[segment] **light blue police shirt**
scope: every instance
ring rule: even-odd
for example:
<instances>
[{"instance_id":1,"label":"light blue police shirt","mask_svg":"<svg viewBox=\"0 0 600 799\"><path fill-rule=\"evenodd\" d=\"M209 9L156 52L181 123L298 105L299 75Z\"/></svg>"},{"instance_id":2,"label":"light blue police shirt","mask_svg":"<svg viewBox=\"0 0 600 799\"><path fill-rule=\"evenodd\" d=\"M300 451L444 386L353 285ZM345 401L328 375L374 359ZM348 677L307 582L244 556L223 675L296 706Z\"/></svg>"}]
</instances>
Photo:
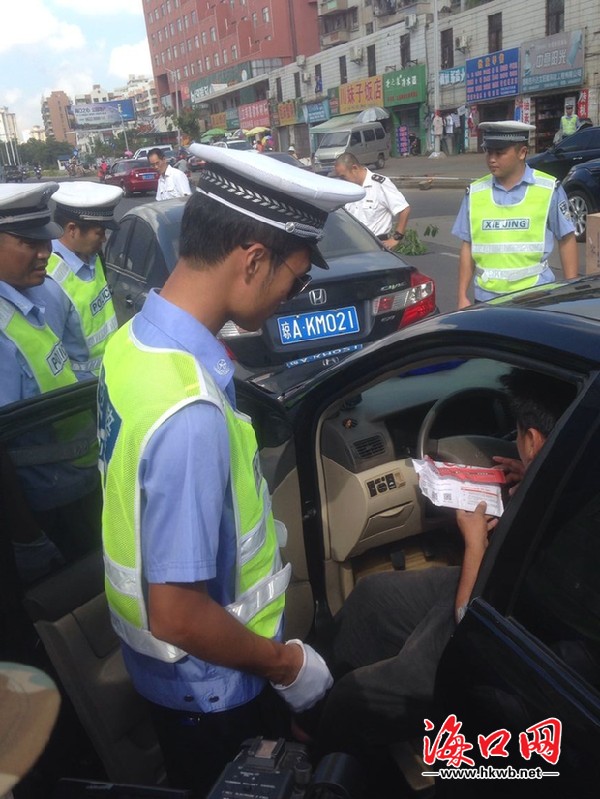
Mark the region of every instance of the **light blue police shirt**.
<instances>
[{"instance_id":1,"label":"light blue police shirt","mask_svg":"<svg viewBox=\"0 0 600 799\"><path fill-rule=\"evenodd\" d=\"M97 485L97 468L81 468L60 460L57 464L51 462L19 468L18 472L28 504L34 511L42 511L65 505L90 493ZM39 387L26 360L16 346L4 333L0 330L0 406L41 395ZM41 329L45 322L44 310L38 305L33 297L34 289L17 290L4 281L0 281L0 296L7 300L33 325ZM37 447L46 446L55 440L54 430L48 426L14 439L9 444L16 449L29 448L33 450Z\"/></svg>"},{"instance_id":2,"label":"light blue police shirt","mask_svg":"<svg viewBox=\"0 0 600 799\"><path fill-rule=\"evenodd\" d=\"M547 259L553 249L555 237L559 240L575 230L569 215L568 200L563 188L559 185L552 195L548 216L545 238L543 260ZM512 188L506 189L497 182L496 178L492 175L492 191L493 199L498 205L505 206L516 204L522 201L528 188L534 181L532 168L526 165L522 180ZM468 195L464 196L456 219L452 228L452 234L466 242L471 242L470 220ZM539 275L536 285L541 285L555 281L554 272L547 266ZM476 300L483 301L496 297L496 293L488 292L483 290L475 284L474 289Z\"/></svg>"},{"instance_id":3,"label":"light blue police shirt","mask_svg":"<svg viewBox=\"0 0 600 799\"><path fill-rule=\"evenodd\" d=\"M43 284L30 290L38 303L45 307L45 317L47 322L62 340L66 350L72 360L81 362L89 359L89 353L78 312L68 296L57 282L49 275ZM97 254L93 255L86 261L63 245L59 240L52 240L52 251L59 256L79 279L85 282L89 282L95 279L95 265ZM96 377L92 372L76 371L76 376L79 381L88 380Z\"/></svg>"},{"instance_id":4,"label":"light blue police shirt","mask_svg":"<svg viewBox=\"0 0 600 799\"><path fill-rule=\"evenodd\" d=\"M212 403L200 402L185 407L173 414L153 435L141 461L139 478L142 492L141 529L143 573L146 582L206 582L210 597L223 606L234 600L236 540L232 498L229 480L229 446L226 422L222 414ZM207 663L191 656L169 664L138 653L122 642L124 659L137 691L151 701L170 708L193 712L214 712L232 708L254 699L266 684L263 678ZM153 291L133 321L133 332L141 343L149 346L178 349L192 354L209 372L235 408L233 366L223 345L197 320Z\"/></svg>"}]
</instances>

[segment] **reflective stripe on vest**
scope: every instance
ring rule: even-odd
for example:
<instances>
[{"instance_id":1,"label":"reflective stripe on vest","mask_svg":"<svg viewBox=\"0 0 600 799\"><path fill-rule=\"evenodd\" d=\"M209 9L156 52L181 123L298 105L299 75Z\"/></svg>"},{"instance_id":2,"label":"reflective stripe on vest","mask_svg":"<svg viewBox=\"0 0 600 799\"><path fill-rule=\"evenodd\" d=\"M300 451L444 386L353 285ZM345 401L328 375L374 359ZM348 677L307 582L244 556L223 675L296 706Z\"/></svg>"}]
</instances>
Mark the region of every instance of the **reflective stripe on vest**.
<instances>
[{"instance_id":1,"label":"reflective stripe on vest","mask_svg":"<svg viewBox=\"0 0 600 799\"><path fill-rule=\"evenodd\" d=\"M471 232L471 253L476 266L475 282L483 290L499 294L517 291L535 285L538 275L546 268L543 259L548 215L556 181L546 174L533 171L534 183L527 186L523 199L517 204L502 206L493 201L492 176L487 176L473 183L469 191L469 205Z\"/></svg>"},{"instance_id":2,"label":"reflective stripe on vest","mask_svg":"<svg viewBox=\"0 0 600 799\"><path fill-rule=\"evenodd\" d=\"M85 343L88 350L88 360L73 363L73 370L78 371L87 371L99 375L101 362L107 340L118 326L111 295L106 282L100 258L96 256L94 280L86 281L79 279L61 257L59 253L53 253L50 257L47 268L48 273L68 297L78 316Z\"/></svg>"},{"instance_id":3,"label":"reflective stripe on vest","mask_svg":"<svg viewBox=\"0 0 600 799\"><path fill-rule=\"evenodd\" d=\"M257 634L272 638L280 625L284 607L284 595L291 576L291 566L282 567L268 489L260 468L254 431L248 417L234 410L204 368L188 353L144 346L136 340L129 322L115 334L105 355L100 386L100 411L101 467L104 490L103 533L107 597L115 630L133 649L166 662L179 660L186 655L184 651L155 638L150 633L143 589L140 532L140 513L141 501L138 472L145 450L155 431L180 408L199 401L210 402L222 412L227 424L230 454L230 477L236 533L235 599L226 609Z\"/></svg>"},{"instance_id":4,"label":"reflective stripe on vest","mask_svg":"<svg viewBox=\"0 0 600 799\"><path fill-rule=\"evenodd\" d=\"M69 364L69 359L62 343L47 324L42 327L33 326L8 300L0 297L0 329L15 345L27 363L37 384L40 393L45 393L78 382Z\"/></svg>"}]
</instances>

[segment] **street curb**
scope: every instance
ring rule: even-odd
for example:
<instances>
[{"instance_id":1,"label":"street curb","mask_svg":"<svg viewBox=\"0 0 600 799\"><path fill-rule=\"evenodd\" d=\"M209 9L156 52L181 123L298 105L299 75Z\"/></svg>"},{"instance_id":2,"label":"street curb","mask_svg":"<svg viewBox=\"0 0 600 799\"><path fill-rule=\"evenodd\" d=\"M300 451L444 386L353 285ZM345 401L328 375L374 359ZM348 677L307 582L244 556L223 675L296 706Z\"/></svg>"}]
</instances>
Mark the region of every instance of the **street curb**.
<instances>
[{"instance_id":1,"label":"street curb","mask_svg":"<svg viewBox=\"0 0 600 799\"><path fill-rule=\"evenodd\" d=\"M423 176L413 176L389 177L398 188L417 188L423 190L444 188L457 189L466 189L475 178L467 178L425 175Z\"/></svg>"}]
</instances>

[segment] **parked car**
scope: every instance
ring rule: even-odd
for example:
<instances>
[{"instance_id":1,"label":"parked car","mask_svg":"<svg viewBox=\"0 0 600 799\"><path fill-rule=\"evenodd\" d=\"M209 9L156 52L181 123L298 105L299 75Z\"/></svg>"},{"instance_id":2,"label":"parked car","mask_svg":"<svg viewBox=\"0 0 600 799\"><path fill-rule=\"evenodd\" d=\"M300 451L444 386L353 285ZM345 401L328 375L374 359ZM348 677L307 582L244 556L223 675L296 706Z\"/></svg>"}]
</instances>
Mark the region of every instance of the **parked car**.
<instances>
[{"instance_id":1,"label":"parked car","mask_svg":"<svg viewBox=\"0 0 600 799\"><path fill-rule=\"evenodd\" d=\"M220 141L212 142L212 146L240 150L252 150L252 146L250 144L247 139L227 139Z\"/></svg>"},{"instance_id":2,"label":"parked car","mask_svg":"<svg viewBox=\"0 0 600 799\"><path fill-rule=\"evenodd\" d=\"M136 159L125 159L117 161L111 166L104 179L105 184L121 186L124 190L125 196L130 197L137 193L141 194L156 193L158 184L158 171L150 165L147 158L138 158Z\"/></svg>"},{"instance_id":3,"label":"parked car","mask_svg":"<svg viewBox=\"0 0 600 799\"><path fill-rule=\"evenodd\" d=\"M277 313L268 320L259 333L245 331L229 322L219 334L239 362L249 369L287 372L292 365L312 363L314 368L320 368L318 361L346 354L435 312L435 288L432 280L383 247L373 235L345 210L339 210L329 216L319 248L331 266L329 270L313 269L310 290L281 305ZM178 199L145 204L131 209L120 219L120 229L111 235L105 251L108 284L112 294L118 319L121 324L140 309L150 288L162 286L177 261L179 231L185 203Z\"/></svg>"},{"instance_id":4,"label":"parked car","mask_svg":"<svg viewBox=\"0 0 600 799\"><path fill-rule=\"evenodd\" d=\"M571 215L576 231L577 240L581 242L585 241L586 237L587 218L589 214L599 213L600 209L600 157L574 166L568 173L562 183L568 198Z\"/></svg>"},{"instance_id":5,"label":"parked car","mask_svg":"<svg viewBox=\"0 0 600 799\"><path fill-rule=\"evenodd\" d=\"M173 152L173 145L167 144L156 144L154 145L147 145L141 148L137 149L133 156L135 159L140 158L147 158L148 154L151 149L159 149L165 152Z\"/></svg>"},{"instance_id":6,"label":"parked car","mask_svg":"<svg viewBox=\"0 0 600 799\"><path fill-rule=\"evenodd\" d=\"M600 277L587 277L551 288L546 287L424 321L369 345L277 399L248 382L237 383L238 408L253 418L275 515L287 525L288 540L282 554L293 566L286 608L286 637L309 637L317 647L330 638L332 617L363 573L389 569L403 561L407 570L460 560L460 543L453 515L434 508L420 493L412 459L422 453L477 464L514 441L515 431L501 379L510 369L526 369L563 379L576 395L511 499L489 542L472 600L445 651L438 670L436 706L423 712L434 723L453 713L475 755L480 737L503 731L484 766L516 766L561 774L511 782L503 794L496 780L438 779L434 796L543 795L596 799L600 775L600 652L598 488L600 476ZM56 675L67 701L50 747L29 776L29 783L50 796L59 775L150 785L160 780L161 761L145 706L129 683L106 609L98 530L99 478L86 506L94 534L86 533L86 519L77 516L80 534L71 540L80 552L65 551L72 563L32 585L22 586L9 548L19 500L3 468L0 575L0 657L38 665ZM53 431L81 429L81 414L95 415L96 383L91 381L0 409L0 442L24 477L27 468L66 463L66 441L51 449ZM536 750L519 757L519 735L545 719L561 722L557 763L549 764L541 731ZM80 461L85 452L80 442L71 455ZM63 508L65 525L73 513Z\"/></svg>"},{"instance_id":7,"label":"parked car","mask_svg":"<svg viewBox=\"0 0 600 799\"><path fill-rule=\"evenodd\" d=\"M204 167L206 162L202 159L197 156L188 156L188 166L191 172L196 172L201 171Z\"/></svg>"},{"instance_id":8,"label":"parked car","mask_svg":"<svg viewBox=\"0 0 600 799\"><path fill-rule=\"evenodd\" d=\"M563 180L571 168L576 165L600 157L600 127L596 126L581 128L573 134L564 138L544 152L534 155L527 159L527 163L532 167L552 175L558 179Z\"/></svg>"}]
</instances>

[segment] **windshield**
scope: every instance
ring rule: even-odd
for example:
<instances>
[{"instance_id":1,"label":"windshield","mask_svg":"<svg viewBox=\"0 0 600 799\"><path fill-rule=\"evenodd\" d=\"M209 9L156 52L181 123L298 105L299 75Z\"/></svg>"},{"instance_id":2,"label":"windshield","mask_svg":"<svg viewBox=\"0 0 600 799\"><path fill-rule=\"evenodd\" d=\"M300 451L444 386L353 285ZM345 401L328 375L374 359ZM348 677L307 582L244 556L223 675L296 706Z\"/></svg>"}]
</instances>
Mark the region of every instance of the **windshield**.
<instances>
[{"instance_id":1,"label":"windshield","mask_svg":"<svg viewBox=\"0 0 600 799\"><path fill-rule=\"evenodd\" d=\"M229 141L226 146L231 149L242 150L248 150L252 149L251 145L246 141Z\"/></svg>"},{"instance_id":2,"label":"windshield","mask_svg":"<svg viewBox=\"0 0 600 799\"><path fill-rule=\"evenodd\" d=\"M345 131L332 132L325 135L319 145L319 148L340 147L344 147L347 145L349 137L349 131L345 130Z\"/></svg>"},{"instance_id":3,"label":"windshield","mask_svg":"<svg viewBox=\"0 0 600 799\"><path fill-rule=\"evenodd\" d=\"M340 209L330 214L324 227L323 236L318 245L320 251L326 259L330 257L340 257L360 253L377 252L381 251L381 247L375 237L344 210Z\"/></svg>"}]
</instances>

